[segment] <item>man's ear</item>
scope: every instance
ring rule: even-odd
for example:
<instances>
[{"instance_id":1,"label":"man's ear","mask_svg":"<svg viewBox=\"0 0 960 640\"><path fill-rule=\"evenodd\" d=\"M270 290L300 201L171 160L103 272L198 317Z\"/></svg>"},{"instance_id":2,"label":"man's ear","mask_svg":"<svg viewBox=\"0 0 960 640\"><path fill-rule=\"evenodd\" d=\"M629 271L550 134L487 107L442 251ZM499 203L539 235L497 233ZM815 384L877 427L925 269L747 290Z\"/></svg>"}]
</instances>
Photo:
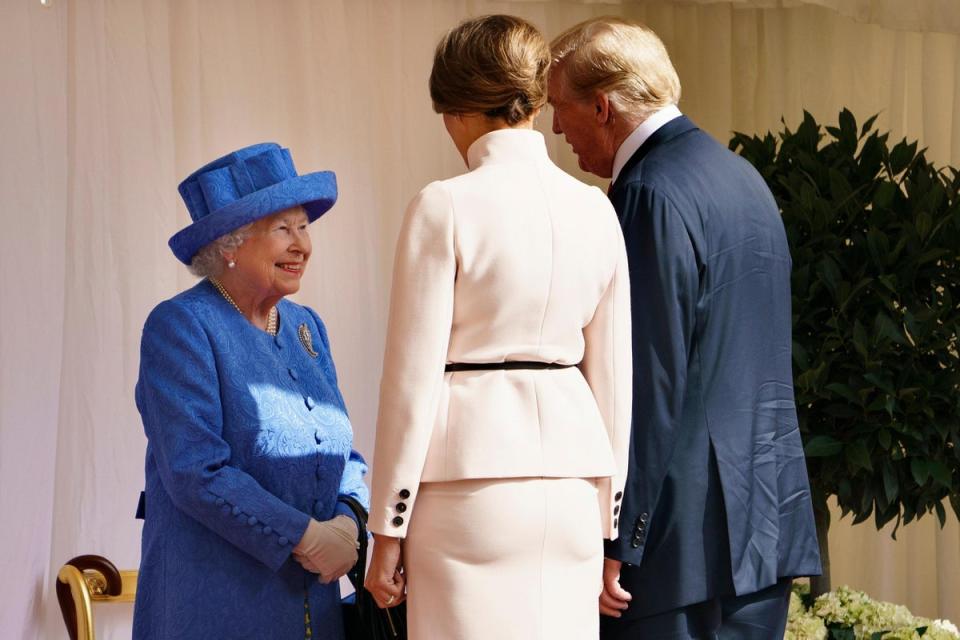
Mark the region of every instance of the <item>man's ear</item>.
<instances>
[{"instance_id":1,"label":"man's ear","mask_svg":"<svg viewBox=\"0 0 960 640\"><path fill-rule=\"evenodd\" d=\"M607 95L602 92L597 92L594 97L594 101L595 117L598 124L602 126L609 124L612 120L611 104Z\"/></svg>"}]
</instances>

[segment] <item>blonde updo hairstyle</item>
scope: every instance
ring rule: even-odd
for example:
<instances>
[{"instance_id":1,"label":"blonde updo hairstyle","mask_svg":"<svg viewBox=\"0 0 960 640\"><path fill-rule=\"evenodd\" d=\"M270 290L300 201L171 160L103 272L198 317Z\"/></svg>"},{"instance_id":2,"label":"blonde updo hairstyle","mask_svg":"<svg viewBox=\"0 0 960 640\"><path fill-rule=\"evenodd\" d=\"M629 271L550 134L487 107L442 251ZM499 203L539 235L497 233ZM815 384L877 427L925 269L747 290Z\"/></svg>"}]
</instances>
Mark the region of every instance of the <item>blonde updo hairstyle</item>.
<instances>
[{"instance_id":1,"label":"blonde updo hairstyle","mask_svg":"<svg viewBox=\"0 0 960 640\"><path fill-rule=\"evenodd\" d=\"M529 119L547 102L547 75L550 63L550 50L541 33L531 24L519 18L506 15L489 15L465 21L447 33L437 46L429 82L434 111L443 114L482 114L490 118L501 118L511 127Z\"/></svg>"},{"instance_id":2,"label":"blonde updo hairstyle","mask_svg":"<svg viewBox=\"0 0 960 640\"><path fill-rule=\"evenodd\" d=\"M656 110L679 102L681 95L680 80L662 41L652 30L641 24L614 17L605 16L586 21L572 27L555 38L551 44L555 72L561 73L568 86L581 98L588 98L597 92L605 93L618 112L643 119Z\"/></svg>"}]
</instances>

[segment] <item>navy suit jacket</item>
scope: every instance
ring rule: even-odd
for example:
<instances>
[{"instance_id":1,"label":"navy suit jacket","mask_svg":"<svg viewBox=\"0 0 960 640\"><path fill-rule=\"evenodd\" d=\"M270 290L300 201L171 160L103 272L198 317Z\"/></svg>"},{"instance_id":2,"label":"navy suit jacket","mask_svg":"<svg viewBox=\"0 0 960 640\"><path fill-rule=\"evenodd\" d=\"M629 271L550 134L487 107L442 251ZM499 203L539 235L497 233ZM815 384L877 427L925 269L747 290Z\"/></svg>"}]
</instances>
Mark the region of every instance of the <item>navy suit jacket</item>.
<instances>
[{"instance_id":1,"label":"navy suit jacket","mask_svg":"<svg viewBox=\"0 0 960 640\"><path fill-rule=\"evenodd\" d=\"M820 574L820 563L808 478L795 409L791 363L790 257L785 232L775 200L759 174L746 161L725 148L683 116L659 128L628 161L609 193L625 234L631 280L634 374L633 427L628 478L622 502L620 537L607 543L605 555L625 562L620 582L635 595L627 616L648 615L721 596L755 592L773 584L781 577Z\"/></svg>"}]
</instances>

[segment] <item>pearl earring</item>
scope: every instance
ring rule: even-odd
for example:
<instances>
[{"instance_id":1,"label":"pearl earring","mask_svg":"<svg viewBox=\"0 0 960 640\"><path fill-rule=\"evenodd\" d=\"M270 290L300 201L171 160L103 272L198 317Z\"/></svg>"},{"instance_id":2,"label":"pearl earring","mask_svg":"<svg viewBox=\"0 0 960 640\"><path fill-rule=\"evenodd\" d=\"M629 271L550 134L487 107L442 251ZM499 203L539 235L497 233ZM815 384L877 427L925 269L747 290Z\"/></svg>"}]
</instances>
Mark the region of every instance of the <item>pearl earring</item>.
<instances>
[{"instance_id":1,"label":"pearl earring","mask_svg":"<svg viewBox=\"0 0 960 640\"><path fill-rule=\"evenodd\" d=\"M227 267L231 269L235 268L236 264L237 263L233 260L229 260L227 264Z\"/></svg>"}]
</instances>

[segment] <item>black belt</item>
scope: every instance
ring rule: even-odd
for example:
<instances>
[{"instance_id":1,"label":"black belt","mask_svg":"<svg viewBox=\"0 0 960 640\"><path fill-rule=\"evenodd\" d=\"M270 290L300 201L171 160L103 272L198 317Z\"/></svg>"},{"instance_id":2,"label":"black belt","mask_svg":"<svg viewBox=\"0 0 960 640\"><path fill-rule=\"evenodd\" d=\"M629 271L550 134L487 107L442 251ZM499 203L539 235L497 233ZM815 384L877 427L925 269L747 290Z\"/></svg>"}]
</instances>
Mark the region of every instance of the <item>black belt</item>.
<instances>
[{"instance_id":1,"label":"black belt","mask_svg":"<svg viewBox=\"0 0 960 640\"><path fill-rule=\"evenodd\" d=\"M445 372L452 372L488 370L513 370L526 369L530 370L563 369L578 366L573 364L566 364L536 361L508 361L506 362L484 363L450 363L445 366Z\"/></svg>"}]
</instances>

